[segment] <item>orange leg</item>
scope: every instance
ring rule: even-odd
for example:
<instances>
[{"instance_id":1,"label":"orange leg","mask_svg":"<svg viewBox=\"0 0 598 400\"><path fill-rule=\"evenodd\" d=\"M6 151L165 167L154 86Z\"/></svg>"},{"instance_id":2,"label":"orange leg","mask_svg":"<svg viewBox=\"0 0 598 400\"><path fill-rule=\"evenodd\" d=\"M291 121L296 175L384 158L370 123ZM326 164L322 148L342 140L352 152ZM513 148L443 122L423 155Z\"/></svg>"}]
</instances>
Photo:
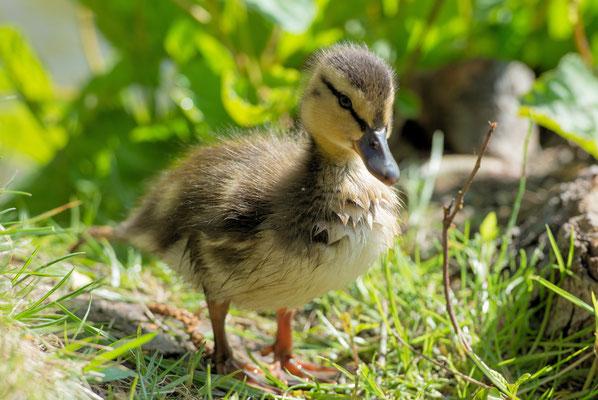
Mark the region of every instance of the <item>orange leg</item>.
<instances>
[{"instance_id":1,"label":"orange leg","mask_svg":"<svg viewBox=\"0 0 598 400\"><path fill-rule=\"evenodd\" d=\"M237 374L237 378L242 379L246 376L249 382L258 383L264 379L260 379L260 374L264 374L256 366L239 361L234 359L232 349L229 344L226 336L225 325L225 320L229 309L230 301L219 303L208 301L209 313L214 335L215 349L213 358L216 368L217 374L228 374L239 370L243 370Z\"/></svg>"},{"instance_id":2,"label":"orange leg","mask_svg":"<svg viewBox=\"0 0 598 400\"><path fill-rule=\"evenodd\" d=\"M286 307L277 311L277 317L278 327L275 341L273 345L269 346L262 351L262 356L273 352L274 358L274 363L271 368L275 374L277 369L280 369L298 377L310 379L310 375L322 380L330 380L338 371L334 369L302 361L293 356L292 321L296 310L287 311Z\"/></svg>"}]
</instances>

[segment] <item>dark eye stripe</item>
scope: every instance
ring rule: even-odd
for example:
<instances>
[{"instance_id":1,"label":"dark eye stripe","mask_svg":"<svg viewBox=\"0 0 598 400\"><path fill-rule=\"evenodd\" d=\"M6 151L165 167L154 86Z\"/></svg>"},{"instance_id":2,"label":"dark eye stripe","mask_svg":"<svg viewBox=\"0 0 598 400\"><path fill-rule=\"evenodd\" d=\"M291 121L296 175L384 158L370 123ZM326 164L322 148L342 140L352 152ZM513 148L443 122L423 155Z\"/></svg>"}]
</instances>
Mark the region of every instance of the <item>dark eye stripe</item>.
<instances>
[{"instance_id":1,"label":"dark eye stripe","mask_svg":"<svg viewBox=\"0 0 598 400\"><path fill-rule=\"evenodd\" d=\"M322 81L332 93L336 96L339 101L339 105L343 108L347 109L355 120L359 125L362 132L365 132L369 125L356 113L351 104L347 107L344 107L341 103L341 96L348 97L336 89L326 78L322 77ZM350 102L350 97L349 100Z\"/></svg>"}]
</instances>

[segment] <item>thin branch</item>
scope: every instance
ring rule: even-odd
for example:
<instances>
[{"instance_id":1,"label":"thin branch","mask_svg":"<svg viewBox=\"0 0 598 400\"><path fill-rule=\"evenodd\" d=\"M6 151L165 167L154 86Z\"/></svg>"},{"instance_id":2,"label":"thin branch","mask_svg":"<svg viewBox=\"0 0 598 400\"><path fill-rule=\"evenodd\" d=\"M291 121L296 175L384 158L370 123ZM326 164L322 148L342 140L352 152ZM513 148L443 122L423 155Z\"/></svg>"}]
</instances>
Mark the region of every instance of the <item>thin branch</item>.
<instances>
[{"instance_id":1,"label":"thin branch","mask_svg":"<svg viewBox=\"0 0 598 400\"><path fill-rule=\"evenodd\" d=\"M466 183L459 193L456 203L453 199L449 205L444 205L444 212L442 238L443 258L443 281L447 311L456 334L470 357L473 352L470 345L465 339L459 326L451 299L450 292L449 259L448 251L449 249L448 232L456 215L463 207L463 199L481 165L481 161L487 149L489 141L497 126L497 122L489 122L490 127L487 133L475 165Z\"/></svg>"},{"instance_id":2,"label":"thin branch","mask_svg":"<svg viewBox=\"0 0 598 400\"><path fill-rule=\"evenodd\" d=\"M406 347L414 353L435 365L471 383L484 388L492 388L492 387L471 377L451 368L445 364L425 355L403 340L397 332L393 330L392 332L397 339Z\"/></svg>"}]
</instances>

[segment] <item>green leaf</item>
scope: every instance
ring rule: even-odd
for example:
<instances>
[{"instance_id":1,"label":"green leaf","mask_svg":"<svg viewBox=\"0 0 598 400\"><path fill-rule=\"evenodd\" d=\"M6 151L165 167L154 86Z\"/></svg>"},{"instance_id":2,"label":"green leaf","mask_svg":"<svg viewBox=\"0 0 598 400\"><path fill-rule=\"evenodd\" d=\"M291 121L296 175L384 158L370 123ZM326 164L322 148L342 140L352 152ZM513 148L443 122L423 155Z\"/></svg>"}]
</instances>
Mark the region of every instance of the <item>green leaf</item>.
<instances>
[{"instance_id":1,"label":"green leaf","mask_svg":"<svg viewBox=\"0 0 598 400\"><path fill-rule=\"evenodd\" d=\"M203 32L198 32L195 38L195 42L199 51L202 55L206 63L213 72L217 74L221 74L226 71L235 70L236 66L233 57L228 49L220 42L212 36Z\"/></svg>"},{"instance_id":2,"label":"green leaf","mask_svg":"<svg viewBox=\"0 0 598 400\"><path fill-rule=\"evenodd\" d=\"M51 160L56 150L64 145L66 141L66 133L63 127L48 123L58 117L59 108L53 97L52 83L30 45L22 35L12 28L0 25L0 95L2 106L0 110L0 140L3 148L25 155L37 162L43 164Z\"/></svg>"},{"instance_id":3,"label":"green leaf","mask_svg":"<svg viewBox=\"0 0 598 400\"><path fill-rule=\"evenodd\" d=\"M196 27L189 19L185 18L174 22L167 35L164 42L164 46L167 52L177 63L182 64L186 63L190 59L197 53L197 49L192 40L188 40L196 33Z\"/></svg>"},{"instance_id":4,"label":"green leaf","mask_svg":"<svg viewBox=\"0 0 598 400\"><path fill-rule=\"evenodd\" d=\"M9 27L4 26L0 28L0 60L10 81L16 90L27 100L33 102L37 102L46 101L52 99L52 90L50 80L28 42L15 30Z\"/></svg>"},{"instance_id":5,"label":"green leaf","mask_svg":"<svg viewBox=\"0 0 598 400\"><path fill-rule=\"evenodd\" d=\"M494 388L490 389L486 398L486 400L502 400L504 399L504 395L503 397L500 392L497 388Z\"/></svg>"},{"instance_id":6,"label":"green leaf","mask_svg":"<svg viewBox=\"0 0 598 400\"><path fill-rule=\"evenodd\" d=\"M45 164L51 160L55 153L59 148L63 147L67 139L67 135L64 129L58 126L43 126L38 118L32 112L31 108L27 106L27 102L23 101L19 98L12 101L5 101L0 109L0 141L4 148L26 156L37 163L41 164ZM20 134L13 134L16 132Z\"/></svg>"},{"instance_id":7,"label":"green leaf","mask_svg":"<svg viewBox=\"0 0 598 400\"><path fill-rule=\"evenodd\" d=\"M493 240L497 238L499 234L499 231L497 221L497 217L495 212L490 212L484 219L480 226L480 233L483 241L488 242Z\"/></svg>"},{"instance_id":8,"label":"green leaf","mask_svg":"<svg viewBox=\"0 0 598 400\"><path fill-rule=\"evenodd\" d=\"M531 116L535 119L537 123L550 129L567 139L573 141L596 158L598 158L598 78L588 69L579 55L575 54L568 54L562 58L557 68L542 75L536 82L531 92L522 98L521 114Z\"/></svg>"},{"instance_id":9,"label":"green leaf","mask_svg":"<svg viewBox=\"0 0 598 400\"><path fill-rule=\"evenodd\" d=\"M286 31L293 33L303 33L310 27L316 16L316 8L313 0L297 0L293 1L279 0L247 0L247 5L254 9L271 22L279 26Z\"/></svg>"},{"instance_id":10,"label":"green leaf","mask_svg":"<svg viewBox=\"0 0 598 400\"><path fill-rule=\"evenodd\" d=\"M270 114L266 108L260 105L251 104L240 96L235 89L235 83L239 77L231 70L223 72L221 91L223 104L227 112L236 123L242 126L247 126L263 124L269 120Z\"/></svg>"},{"instance_id":11,"label":"green leaf","mask_svg":"<svg viewBox=\"0 0 598 400\"><path fill-rule=\"evenodd\" d=\"M102 375L100 376L94 376L88 379L92 380L92 381L104 383L128 378L137 376L137 373L121 365L111 365L106 368L98 372Z\"/></svg>"}]
</instances>

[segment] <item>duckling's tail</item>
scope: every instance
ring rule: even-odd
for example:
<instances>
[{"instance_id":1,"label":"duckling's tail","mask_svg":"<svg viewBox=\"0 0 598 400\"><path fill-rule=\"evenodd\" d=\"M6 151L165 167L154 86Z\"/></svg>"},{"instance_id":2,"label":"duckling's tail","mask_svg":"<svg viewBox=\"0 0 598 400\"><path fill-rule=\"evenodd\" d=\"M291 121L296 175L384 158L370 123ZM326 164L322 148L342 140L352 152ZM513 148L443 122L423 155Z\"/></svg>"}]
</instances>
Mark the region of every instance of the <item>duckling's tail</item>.
<instances>
[{"instance_id":1,"label":"duckling's tail","mask_svg":"<svg viewBox=\"0 0 598 400\"><path fill-rule=\"evenodd\" d=\"M93 226L89 228L85 231L85 235L79 235L78 241L71 247L70 251L71 253L75 251L82 245L86 243L89 237L96 239L104 238L111 241L119 239L115 233L115 229L111 226L103 225L105 226Z\"/></svg>"}]
</instances>

